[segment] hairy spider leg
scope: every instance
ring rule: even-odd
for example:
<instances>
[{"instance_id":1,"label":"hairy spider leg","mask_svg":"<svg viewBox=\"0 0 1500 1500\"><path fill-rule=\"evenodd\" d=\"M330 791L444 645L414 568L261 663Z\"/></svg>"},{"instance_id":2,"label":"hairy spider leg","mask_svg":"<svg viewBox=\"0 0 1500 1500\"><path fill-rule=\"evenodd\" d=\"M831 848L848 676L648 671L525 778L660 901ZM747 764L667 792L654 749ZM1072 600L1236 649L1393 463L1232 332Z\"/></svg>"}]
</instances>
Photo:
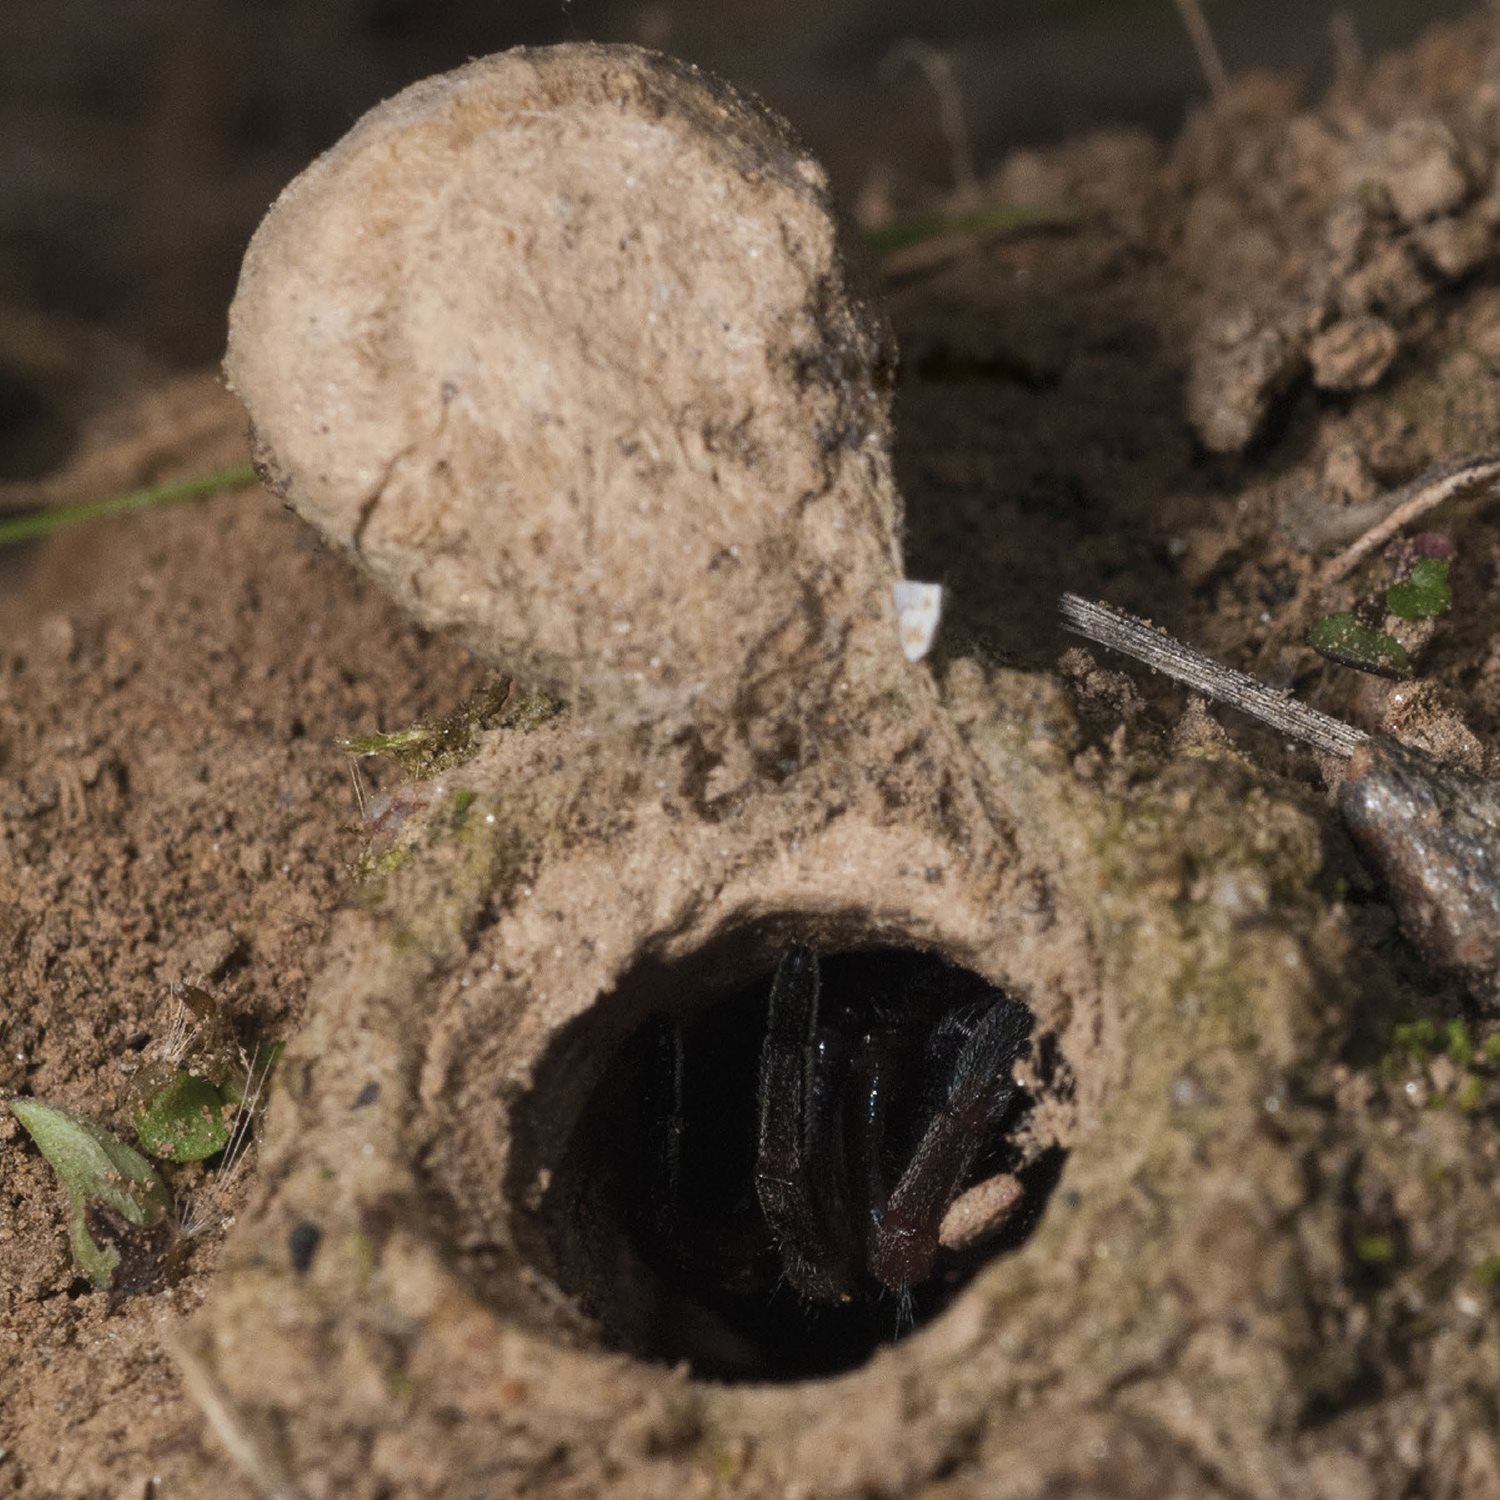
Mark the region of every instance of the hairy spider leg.
<instances>
[{"instance_id":1,"label":"hairy spider leg","mask_svg":"<svg viewBox=\"0 0 1500 1500\"><path fill-rule=\"evenodd\" d=\"M830 1072L832 1037L819 1035L820 970L817 955L807 947L790 947L779 962L771 987L766 1035L761 1054L758 1085L758 1144L754 1179L761 1209L780 1250L787 1280L804 1297L824 1301L846 1301L853 1292L851 1245L840 1229L848 1215L839 1213L844 1167L836 1094Z\"/></svg>"},{"instance_id":2,"label":"hairy spider leg","mask_svg":"<svg viewBox=\"0 0 1500 1500\"><path fill-rule=\"evenodd\" d=\"M930 1122L876 1222L869 1258L869 1269L879 1283L896 1292L925 1278L932 1269L943 1214L961 1189L994 1124L1008 1106L1016 1087L1007 1070L1030 1033L1031 1017L1024 1005L1002 998L981 1018L955 1059L946 1098Z\"/></svg>"},{"instance_id":3,"label":"hairy spider leg","mask_svg":"<svg viewBox=\"0 0 1500 1500\"><path fill-rule=\"evenodd\" d=\"M886 1206L887 1189L885 1159L888 1107L891 1090L899 1085L902 1061L894 1034L886 1027L868 1031L861 1039L851 1065L847 1104L850 1123L848 1128L850 1181L860 1197L863 1262L868 1263L874 1231Z\"/></svg>"},{"instance_id":4,"label":"hairy spider leg","mask_svg":"<svg viewBox=\"0 0 1500 1500\"><path fill-rule=\"evenodd\" d=\"M865 1032L851 1065L848 1098L851 1183L860 1194L861 1262L867 1267L871 1264L887 1199L886 1145L892 1092L899 1088L911 1056L901 1048L899 1035L888 1025ZM908 1283L898 1288L892 1333L896 1337L915 1324L915 1303Z\"/></svg>"}]
</instances>

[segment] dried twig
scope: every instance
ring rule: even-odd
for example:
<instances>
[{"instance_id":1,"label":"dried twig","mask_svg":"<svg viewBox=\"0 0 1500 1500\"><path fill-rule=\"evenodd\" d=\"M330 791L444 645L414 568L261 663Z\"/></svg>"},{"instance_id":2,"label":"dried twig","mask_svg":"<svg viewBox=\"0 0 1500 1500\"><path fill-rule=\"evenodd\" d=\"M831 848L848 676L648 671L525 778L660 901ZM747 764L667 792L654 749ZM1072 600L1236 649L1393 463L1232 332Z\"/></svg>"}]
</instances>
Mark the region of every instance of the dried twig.
<instances>
[{"instance_id":1,"label":"dried twig","mask_svg":"<svg viewBox=\"0 0 1500 1500\"><path fill-rule=\"evenodd\" d=\"M1500 456L1488 454L1432 469L1392 496L1393 507L1351 545L1327 563L1317 575L1316 588L1321 591L1344 577L1368 555L1412 522L1450 498L1500 481Z\"/></svg>"},{"instance_id":2,"label":"dried twig","mask_svg":"<svg viewBox=\"0 0 1500 1500\"><path fill-rule=\"evenodd\" d=\"M1323 751L1350 759L1337 796L1339 810L1353 839L1381 873L1403 929L1434 965L1463 972L1481 1002L1500 1007L1500 818L1500 785L1461 767L1447 764L1384 736L1370 736L1177 642L1173 637L1118 609L1067 594L1059 602L1066 627L1104 646L1118 650Z\"/></svg>"},{"instance_id":3,"label":"dried twig","mask_svg":"<svg viewBox=\"0 0 1500 1500\"><path fill-rule=\"evenodd\" d=\"M1228 75L1198 0L1176 0L1177 6L1198 58L1199 63L1211 92L1216 98L1222 96L1228 88Z\"/></svg>"},{"instance_id":4,"label":"dried twig","mask_svg":"<svg viewBox=\"0 0 1500 1500\"><path fill-rule=\"evenodd\" d=\"M183 1339L169 1339L168 1346L181 1374L185 1391L234 1464L265 1500L297 1500L301 1493L263 1442L258 1439L243 1416L237 1411L211 1372L206 1361Z\"/></svg>"},{"instance_id":5,"label":"dried twig","mask_svg":"<svg viewBox=\"0 0 1500 1500\"><path fill-rule=\"evenodd\" d=\"M1328 22L1328 30L1335 57L1335 79L1340 82L1351 82L1358 79L1365 72L1366 58L1354 17L1350 10L1342 8L1333 13Z\"/></svg>"},{"instance_id":6,"label":"dried twig","mask_svg":"<svg viewBox=\"0 0 1500 1500\"><path fill-rule=\"evenodd\" d=\"M1118 608L1065 593L1059 603L1065 627L1092 641L1125 654L1214 699L1241 710L1273 728L1320 751L1347 757L1370 737L1362 730L1307 706L1290 695L1179 642L1172 635Z\"/></svg>"},{"instance_id":7,"label":"dried twig","mask_svg":"<svg viewBox=\"0 0 1500 1500\"><path fill-rule=\"evenodd\" d=\"M347 757L350 777L359 815L362 822L368 820L368 797L357 758L352 754Z\"/></svg>"},{"instance_id":8,"label":"dried twig","mask_svg":"<svg viewBox=\"0 0 1500 1500\"><path fill-rule=\"evenodd\" d=\"M908 39L896 43L882 60L881 71L889 75L905 64L912 64L922 73L937 99L940 128L949 150L954 186L966 199L976 197L978 188L968 131L963 116L962 97L949 55L924 41Z\"/></svg>"}]
</instances>

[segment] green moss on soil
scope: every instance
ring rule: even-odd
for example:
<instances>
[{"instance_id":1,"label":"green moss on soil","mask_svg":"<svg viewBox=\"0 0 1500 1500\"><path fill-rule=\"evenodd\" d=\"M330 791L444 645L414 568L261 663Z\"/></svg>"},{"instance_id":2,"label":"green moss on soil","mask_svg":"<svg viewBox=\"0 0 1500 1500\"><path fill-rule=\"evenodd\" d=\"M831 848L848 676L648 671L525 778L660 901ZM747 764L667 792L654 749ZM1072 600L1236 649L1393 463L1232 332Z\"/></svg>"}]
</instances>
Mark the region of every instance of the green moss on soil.
<instances>
[{"instance_id":1,"label":"green moss on soil","mask_svg":"<svg viewBox=\"0 0 1500 1500\"><path fill-rule=\"evenodd\" d=\"M533 730L561 712L561 703L542 692L513 692L511 679L503 679L473 693L458 710L440 718L419 722L397 731L363 736L344 742L344 748L358 756L387 755L396 760L410 781L426 780L463 764L474 756L480 733L497 729Z\"/></svg>"}]
</instances>

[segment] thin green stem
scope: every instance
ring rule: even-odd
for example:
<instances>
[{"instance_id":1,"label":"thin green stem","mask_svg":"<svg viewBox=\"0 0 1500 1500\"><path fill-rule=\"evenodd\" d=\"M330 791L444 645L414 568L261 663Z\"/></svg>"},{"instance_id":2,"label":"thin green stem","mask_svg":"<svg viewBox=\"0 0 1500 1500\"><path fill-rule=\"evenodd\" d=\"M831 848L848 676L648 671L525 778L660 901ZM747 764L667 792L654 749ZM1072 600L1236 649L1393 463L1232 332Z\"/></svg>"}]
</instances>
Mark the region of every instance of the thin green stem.
<instances>
[{"instance_id":1,"label":"thin green stem","mask_svg":"<svg viewBox=\"0 0 1500 1500\"><path fill-rule=\"evenodd\" d=\"M1076 211L1065 208L998 206L961 214L907 220L863 231L865 241L876 254L887 254L927 240L947 235L1001 233L1064 227L1074 224L1078 217Z\"/></svg>"},{"instance_id":2,"label":"thin green stem","mask_svg":"<svg viewBox=\"0 0 1500 1500\"><path fill-rule=\"evenodd\" d=\"M245 487L255 481L255 472L251 464L240 464L187 480L177 481L101 500L0 519L0 546L41 537L60 529L130 512L186 502L224 491Z\"/></svg>"}]
</instances>

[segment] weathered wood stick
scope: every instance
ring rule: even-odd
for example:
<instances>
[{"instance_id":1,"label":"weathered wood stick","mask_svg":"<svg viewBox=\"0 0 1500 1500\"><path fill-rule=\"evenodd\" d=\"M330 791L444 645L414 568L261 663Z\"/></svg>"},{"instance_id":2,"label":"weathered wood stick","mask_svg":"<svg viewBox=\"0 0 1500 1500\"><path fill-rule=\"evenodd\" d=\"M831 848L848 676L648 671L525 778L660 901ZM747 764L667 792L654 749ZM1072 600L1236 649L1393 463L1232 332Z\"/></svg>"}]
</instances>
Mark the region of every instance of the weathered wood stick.
<instances>
[{"instance_id":1,"label":"weathered wood stick","mask_svg":"<svg viewBox=\"0 0 1500 1500\"><path fill-rule=\"evenodd\" d=\"M1129 656L1218 701L1223 702L1316 749L1346 757L1369 738L1365 732L1302 703L1285 691L1276 689L1249 674L1227 666L1173 638L1169 633L1121 609L1068 593L1061 596L1060 609L1065 626L1085 638Z\"/></svg>"},{"instance_id":2,"label":"weathered wood stick","mask_svg":"<svg viewBox=\"0 0 1500 1500\"><path fill-rule=\"evenodd\" d=\"M1372 736L1181 643L1165 631L1112 606L1064 594L1059 607L1067 629L1131 657L1316 749L1349 758L1348 771L1337 793L1337 805L1352 838L1382 875L1403 930L1436 967L1456 969L1466 976L1477 999L1493 1008L1500 1004L1500 784L1382 736Z\"/></svg>"}]
</instances>

